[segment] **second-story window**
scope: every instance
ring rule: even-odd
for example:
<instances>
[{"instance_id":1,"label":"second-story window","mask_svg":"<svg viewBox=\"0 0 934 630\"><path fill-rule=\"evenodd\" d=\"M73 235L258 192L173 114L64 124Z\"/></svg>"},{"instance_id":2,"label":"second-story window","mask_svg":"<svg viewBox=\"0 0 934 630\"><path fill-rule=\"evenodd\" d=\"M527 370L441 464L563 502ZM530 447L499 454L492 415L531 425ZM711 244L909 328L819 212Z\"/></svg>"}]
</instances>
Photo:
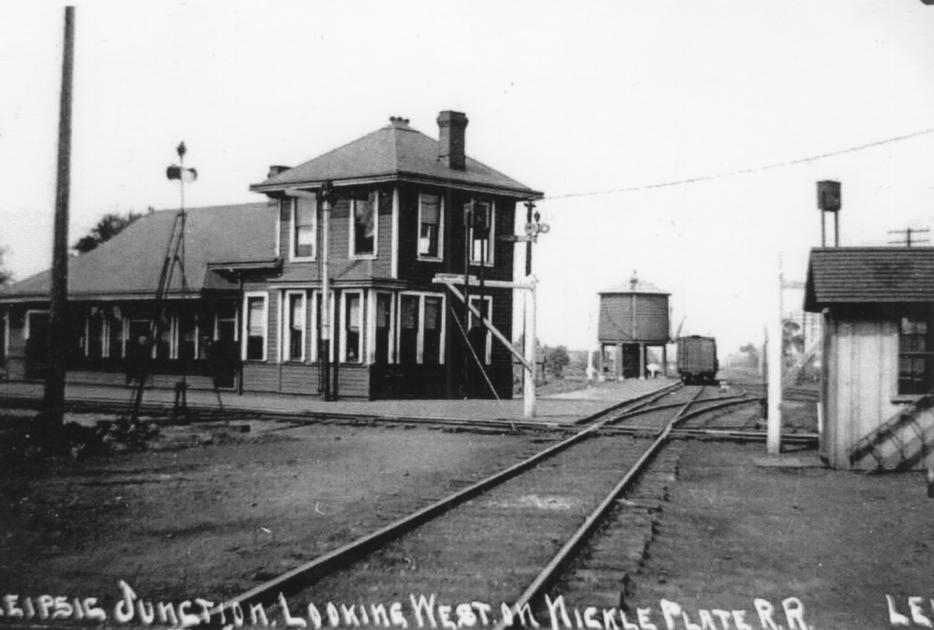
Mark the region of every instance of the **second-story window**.
<instances>
[{"instance_id":1,"label":"second-story window","mask_svg":"<svg viewBox=\"0 0 934 630\"><path fill-rule=\"evenodd\" d=\"M419 197L419 227L418 254L419 258L432 259L442 259L441 240L442 227L441 200L439 195L421 193Z\"/></svg>"},{"instance_id":2,"label":"second-story window","mask_svg":"<svg viewBox=\"0 0 934 630\"><path fill-rule=\"evenodd\" d=\"M315 199L295 198L293 205L293 216L292 247L291 254L293 259L313 259L315 255L316 231L316 219L317 211Z\"/></svg>"},{"instance_id":3,"label":"second-story window","mask_svg":"<svg viewBox=\"0 0 934 630\"><path fill-rule=\"evenodd\" d=\"M472 213L469 230L470 250L470 263L493 265L494 222L495 218L495 211L491 202L485 201L475 201L467 205L468 210L472 207Z\"/></svg>"},{"instance_id":4,"label":"second-story window","mask_svg":"<svg viewBox=\"0 0 934 630\"><path fill-rule=\"evenodd\" d=\"M350 256L374 256L376 252L377 224L377 208L376 191L356 193L352 196L350 212L351 229L350 240Z\"/></svg>"}]
</instances>

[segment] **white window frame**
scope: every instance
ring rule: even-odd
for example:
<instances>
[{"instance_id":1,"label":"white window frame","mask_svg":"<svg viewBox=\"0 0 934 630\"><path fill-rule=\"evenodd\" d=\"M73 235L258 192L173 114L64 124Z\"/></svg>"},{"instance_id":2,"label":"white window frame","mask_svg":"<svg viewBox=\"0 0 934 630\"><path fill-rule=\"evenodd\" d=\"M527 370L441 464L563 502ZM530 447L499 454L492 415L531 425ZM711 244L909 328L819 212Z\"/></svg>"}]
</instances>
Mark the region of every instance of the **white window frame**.
<instances>
[{"instance_id":1,"label":"white window frame","mask_svg":"<svg viewBox=\"0 0 934 630\"><path fill-rule=\"evenodd\" d=\"M285 208L285 204L291 200L287 197L283 197L279 199L276 209L275 236L274 239L274 250L276 258L281 257L281 229L282 215Z\"/></svg>"},{"instance_id":2,"label":"white window frame","mask_svg":"<svg viewBox=\"0 0 934 630\"><path fill-rule=\"evenodd\" d=\"M219 341L219 323L223 321L233 321L234 325L233 329L234 333L234 342L239 344L240 338L240 326L239 308L235 303L233 317L220 318L216 308L214 308L212 341Z\"/></svg>"},{"instance_id":3,"label":"white window frame","mask_svg":"<svg viewBox=\"0 0 934 630\"><path fill-rule=\"evenodd\" d=\"M178 312L174 310L171 314L169 323L170 333L169 356L170 360L178 360L180 325Z\"/></svg>"},{"instance_id":4,"label":"white window frame","mask_svg":"<svg viewBox=\"0 0 934 630\"><path fill-rule=\"evenodd\" d=\"M313 235L312 244L312 256L300 256L296 255L297 219L299 198L289 198L291 205L289 227L289 242L288 249L290 262L312 262L316 260L318 236L318 207L317 200L301 198L314 205L312 228Z\"/></svg>"},{"instance_id":5,"label":"white window frame","mask_svg":"<svg viewBox=\"0 0 934 630\"><path fill-rule=\"evenodd\" d=\"M268 355L269 319L268 320L269 302L269 296L267 292L263 291L244 292L242 307L244 315L242 318L241 341L241 359L244 361L255 361L262 362L267 361ZM264 321L263 332L262 358L258 359L247 359L249 338L249 311L248 309L250 298L263 298L263 317Z\"/></svg>"},{"instance_id":6,"label":"white window frame","mask_svg":"<svg viewBox=\"0 0 934 630\"><path fill-rule=\"evenodd\" d=\"M170 340L170 359L175 360L179 359L181 336L181 317L177 310L172 312L170 323L172 333ZM194 331L193 357L192 361L198 360L199 352L199 340L200 334L198 317L193 314Z\"/></svg>"},{"instance_id":7,"label":"white window frame","mask_svg":"<svg viewBox=\"0 0 934 630\"><path fill-rule=\"evenodd\" d=\"M348 201L349 212L348 220L349 224L348 231L348 258L352 260L372 260L378 258L379 240L379 202L380 196L378 188L366 191L368 195L372 194L374 199L373 205L374 223L373 246L373 252L369 253L359 254L355 252L355 231L356 227L355 218L355 207L358 200L354 199L352 193Z\"/></svg>"},{"instance_id":8,"label":"white window frame","mask_svg":"<svg viewBox=\"0 0 934 630\"><path fill-rule=\"evenodd\" d=\"M495 264L496 222L496 208L495 201L491 199L471 199L467 206L482 204L488 204L490 211L490 230L488 238L487 257L484 266L492 268ZM482 261L478 258L474 258L474 249L473 228L469 227L467 231L467 235L470 244L469 249L469 258L470 265L479 266Z\"/></svg>"},{"instance_id":9,"label":"white window frame","mask_svg":"<svg viewBox=\"0 0 934 630\"><path fill-rule=\"evenodd\" d=\"M366 332L364 325L366 321L365 312L364 292L361 290L345 290L341 292L340 305L340 335L339 352L340 362L345 363L350 363L355 365L364 363L364 357L363 353L364 343L363 343ZM352 362L347 360L347 336L346 334L347 298L352 295L356 295L359 300L359 308L357 360Z\"/></svg>"},{"instance_id":10,"label":"white window frame","mask_svg":"<svg viewBox=\"0 0 934 630\"><path fill-rule=\"evenodd\" d=\"M90 358L90 347L91 343L90 328L92 318L99 316L102 320L101 324L100 359L109 358L109 335L110 329L109 324L110 316L104 311L102 307L91 307L85 318L85 324L83 348L85 358Z\"/></svg>"},{"instance_id":11,"label":"white window frame","mask_svg":"<svg viewBox=\"0 0 934 630\"><path fill-rule=\"evenodd\" d=\"M436 262L440 262L444 260L444 230L445 202L444 195L437 193L420 192L418 198L418 214L416 242L416 252L418 260ZM438 252L436 256L421 254L420 249L422 217L422 197L428 195L437 197L439 201L438 242Z\"/></svg>"},{"instance_id":12,"label":"white window frame","mask_svg":"<svg viewBox=\"0 0 934 630\"><path fill-rule=\"evenodd\" d=\"M287 290L283 293L282 328L281 360L285 363L306 362L307 350L309 340L308 329L308 298L307 291L301 290ZM292 328L289 321L291 314L291 299L294 295L301 298L301 323L302 341L300 353L300 357L296 359L289 356L289 351L291 347Z\"/></svg>"},{"instance_id":13,"label":"white window frame","mask_svg":"<svg viewBox=\"0 0 934 630\"><path fill-rule=\"evenodd\" d=\"M487 302L487 311L483 319L492 325L493 295L470 295L469 298L471 306L482 312L480 308L481 298ZM492 332L485 326L486 330L486 334L485 355L484 359L486 365L490 365L492 361ZM472 326L472 323L475 317L471 309L467 326L468 332Z\"/></svg>"},{"instance_id":14,"label":"white window frame","mask_svg":"<svg viewBox=\"0 0 934 630\"><path fill-rule=\"evenodd\" d=\"M311 292L311 308L312 314L311 321L310 336L311 346L310 361L313 363L319 361L318 339L319 319L318 296L322 293L320 289L316 289ZM329 291L328 308L332 325L328 341L329 345L329 361L333 364L335 355L334 337L335 309L335 296L334 291Z\"/></svg>"},{"instance_id":15,"label":"white window frame","mask_svg":"<svg viewBox=\"0 0 934 630\"><path fill-rule=\"evenodd\" d=\"M440 322L440 335L438 365L444 365L446 354L446 297L444 293L413 291L403 291L396 294L399 307L395 309L395 316L393 320L395 327L393 341L397 353L400 346L401 334L401 304L403 296L418 296L418 314L419 320L417 334L416 357L416 364L424 364L425 312L425 297L437 298L441 299ZM398 354L394 362L398 363Z\"/></svg>"}]
</instances>

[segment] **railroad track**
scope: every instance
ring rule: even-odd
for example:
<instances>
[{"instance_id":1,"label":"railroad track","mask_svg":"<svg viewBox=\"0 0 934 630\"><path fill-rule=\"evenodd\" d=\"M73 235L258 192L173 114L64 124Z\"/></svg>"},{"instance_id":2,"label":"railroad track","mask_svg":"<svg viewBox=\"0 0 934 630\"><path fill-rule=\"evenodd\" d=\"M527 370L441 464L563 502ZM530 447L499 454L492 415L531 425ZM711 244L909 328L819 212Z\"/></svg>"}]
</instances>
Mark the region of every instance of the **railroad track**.
<instances>
[{"instance_id":1,"label":"railroad track","mask_svg":"<svg viewBox=\"0 0 934 630\"><path fill-rule=\"evenodd\" d=\"M518 623L514 615L535 611L547 589L553 586L618 503L670 439L680 424L690 420L693 407L699 413L758 401L747 396L712 396L710 388L673 386L582 420L579 431L518 463L327 554L294 569L214 607L209 614L211 626L280 619L279 625L335 625L389 627L395 609L413 627L443 627L446 615L473 615L476 625L506 627ZM645 435L626 432L636 419Z\"/></svg>"}]
</instances>

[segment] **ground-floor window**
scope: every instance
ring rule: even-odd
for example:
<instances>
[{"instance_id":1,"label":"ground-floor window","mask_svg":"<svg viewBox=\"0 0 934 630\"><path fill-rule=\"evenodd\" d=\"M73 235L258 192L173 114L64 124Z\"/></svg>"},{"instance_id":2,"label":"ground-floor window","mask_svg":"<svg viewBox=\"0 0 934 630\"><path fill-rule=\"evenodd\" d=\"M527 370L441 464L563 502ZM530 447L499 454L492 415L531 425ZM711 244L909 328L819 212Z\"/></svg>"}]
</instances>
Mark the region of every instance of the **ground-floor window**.
<instances>
[{"instance_id":1,"label":"ground-floor window","mask_svg":"<svg viewBox=\"0 0 934 630\"><path fill-rule=\"evenodd\" d=\"M492 338L487 327L475 314L474 310L483 315L483 321L492 324L492 296L470 295L470 302L471 307L468 320L468 337L472 346L479 357L483 358L484 363L490 364L492 357Z\"/></svg>"},{"instance_id":2,"label":"ground-floor window","mask_svg":"<svg viewBox=\"0 0 934 630\"><path fill-rule=\"evenodd\" d=\"M199 327L197 317L195 313L191 311L178 313L173 319L174 326L173 345L173 358L183 361L193 361L198 354L199 345L198 334Z\"/></svg>"},{"instance_id":3,"label":"ground-floor window","mask_svg":"<svg viewBox=\"0 0 934 630\"><path fill-rule=\"evenodd\" d=\"M105 356L105 336L106 318L105 313L100 309L96 307L92 307L86 321L85 339L84 348L85 356L91 359L98 359Z\"/></svg>"},{"instance_id":4,"label":"ground-floor window","mask_svg":"<svg viewBox=\"0 0 934 630\"><path fill-rule=\"evenodd\" d=\"M9 353L9 313L7 312L0 315L0 362L5 361Z\"/></svg>"},{"instance_id":5,"label":"ground-floor window","mask_svg":"<svg viewBox=\"0 0 934 630\"><path fill-rule=\"evenodd\" d=\"M399 295L399 312L398 335L399 362L403 364L444 364L444 299L442 295L427 293L404 293Z\"/></svg>"},{"instance_id":6,"label":"ground-floor window","mask_svg":"<svg viewBox=\"0 0 934 630\"><path fill-rule=\"evenodd\" d=\"M930 318L924 313L914 313L901 317L899 331L899 360L898 393L910 395L925 394L931 392L934 387L934 343L932 343L932 328Z\"/></svg>"},{"instance_id":7,"label":"ground-floor window","mask_svg":"<svg viewBox=\"0 0 934 630\"><path fill-rule=\"evenodd\" d=\"M312 330L314 335L314 339L311 345L311 360L314 362L319 361L320 349L324 333L323 327L325 322L322 317L322 292L317 290L313 292L312 323ZM335 295L333 291L329 291L328 308L330 316L327 320L333 323L335 320ZM328 342L329 354L329 361L334 362L334 341L335 335L333 329L328 331L329 333Z\"/></svg>"},{"instance_id":8,"label":"ground-floor window","mask_svg":"<svg viewBox=\"0 0 934 630\"><path fill-rule=\"evenodd\" d=\"M383 365L390 363L393 358L392 339L393 341L394 302L392 293L376 292L376 298L375 311L374 360L376 364Z\"/></svg>"},{"instance_id":9,"label":"ground-floor window","mask_svg":"<svg viewBox=\"0 0 934 630\"><path fill-rule=\"evenodd\" d=\"M287 291L285 295L285 312L283 342L283 356L286 361L305 361L306 331L306 307L307 297L305 291Z\"/></svg>"},{"instance_id":10,"label":"ground-floor window","mask_svg":"<svg viewBox=\"0 0 934 630\"><path fill-rule=\"evenodd\" d=\"M266 360L266 350L268 329L267 324L268 306L266 293L246 293L244 299L244 334L243 359L261 361Z\"/></svg>"},{"instance_id":11,"label":"ground-floor window","mask_svg":"<svg viewBox=\"0 0 934 630\"><path fill-rule=\"evenodd\" d=\"M352 363L358 363L362 361L363 338L361 333L363 321L362 292L358 291L344 291L341 295L341 331L341 361Z\"/></svg>"}]
</instances>

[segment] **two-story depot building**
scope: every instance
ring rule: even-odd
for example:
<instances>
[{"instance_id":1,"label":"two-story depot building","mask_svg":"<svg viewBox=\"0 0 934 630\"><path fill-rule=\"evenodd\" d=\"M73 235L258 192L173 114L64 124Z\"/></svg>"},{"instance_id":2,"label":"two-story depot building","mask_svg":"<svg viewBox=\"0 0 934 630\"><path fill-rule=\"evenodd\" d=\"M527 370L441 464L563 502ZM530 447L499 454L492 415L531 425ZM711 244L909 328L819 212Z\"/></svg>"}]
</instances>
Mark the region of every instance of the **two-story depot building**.
<instances>
[{"instance_id":1,"label":"two-story depot building","mask_svg":"<svg viewBox=\"0 0 934 630\"><path fill-rule=\"evenodd\" d=\"M518 203L543 197L540 193L465 155L466 115L446 110L438 116L439 137L437 141L410 127L406 119L392 117L389 125L295 167L272 167L266 180L250 188L267 196L266 202L188 210L185 246L185 288L178 273L157 316L154 299L176 211L158 211L143 217L108 242L69 261L70 381L122 385L131 381L155 317L161 321L144 376L155 386L172 386L184 372L191 387L220 387L242 391L317 395L323 391L322 366L327 363L333 396L372 398L492 396L511 397L513 354L487 328L495 328L506 341L513 337L513 242L501 236L513 235ZM50 272L44 272L14 284L0 294L0 363L9 379L42 378L46 360ZM322 344L322 272L327 251L329 332Z\"/></svg>"}]
</instances>

